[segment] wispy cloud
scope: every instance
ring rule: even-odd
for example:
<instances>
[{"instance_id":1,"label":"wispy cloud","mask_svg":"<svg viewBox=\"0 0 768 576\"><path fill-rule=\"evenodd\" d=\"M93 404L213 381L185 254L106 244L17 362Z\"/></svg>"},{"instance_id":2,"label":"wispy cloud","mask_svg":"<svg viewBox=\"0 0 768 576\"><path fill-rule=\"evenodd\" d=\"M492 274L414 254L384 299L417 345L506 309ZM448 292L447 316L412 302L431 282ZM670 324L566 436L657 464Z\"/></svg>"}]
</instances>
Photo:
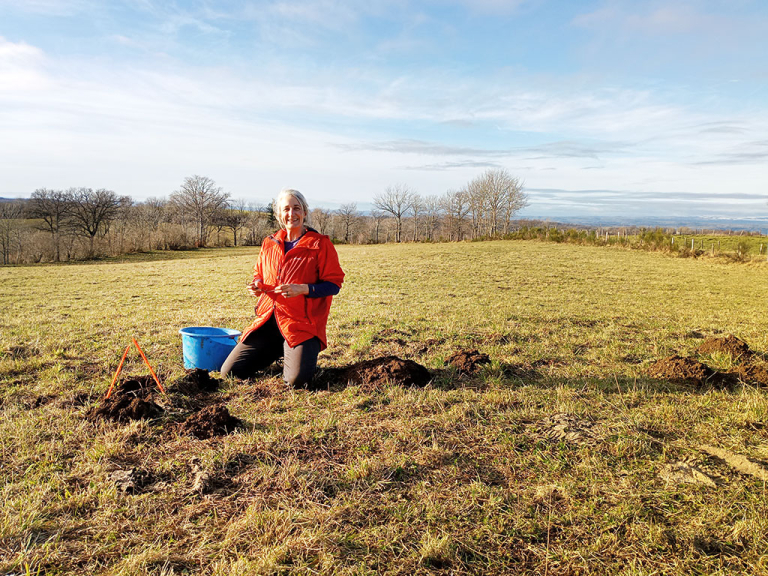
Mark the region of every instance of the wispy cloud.
<instances>
[{"instance_id":1,"label":"wispy cloud","mask_svg":"<svg viewBox=\"0 0 768 576\"><path fill-rule=\"evenodd\" d=\"M646 215L669 216L694 215L703 216L757 214L767 198L763 195L736 192L732 193L645 192L638 190L587 189L581 190L527 188L531 205L524 211L529 215L547 213L565 216L575 213L590 213L608 216L641 216Z\"/></svg>"},{"instance_id":2,"label":"wispy cloud","mask_svg":"<svg viewBox=\"0 0 768 576\"><path fill-rule=\"evenodd\" d=\"M346 151L363 150L381 152L389 152L403 154L415 154L441 156L468 156L499 157L508 156L510 151L451 146L418 140L402 139L382 142L365 142L337 144L338 147Z\"/></svg>"},{"instance_id":3,"label":"wispy cloud","mask_svg":"<svg viewBox=\"0 0 768 576\"><path fill-rule=\"evenodd\" d=\"M708 165L725 165L752 164L762 162L768 160L768 140L745 143L730 151L719 154L710 159L696 162L694 164L703 166Z\"/></svg>"},{"instance_id":4,"label":"wispy cloud","mask_svg":"<svg viewBox=\"0 0 768 576\"><path fill-rule=\"evenodd\" d=\"M467 161L446 162L434 164L428 164L409 166L403 166L403 169L409 170L444 171L470 168L475 169L498 168L502 167L500 163L467 160Z\"/></svg>"}]
</instances>

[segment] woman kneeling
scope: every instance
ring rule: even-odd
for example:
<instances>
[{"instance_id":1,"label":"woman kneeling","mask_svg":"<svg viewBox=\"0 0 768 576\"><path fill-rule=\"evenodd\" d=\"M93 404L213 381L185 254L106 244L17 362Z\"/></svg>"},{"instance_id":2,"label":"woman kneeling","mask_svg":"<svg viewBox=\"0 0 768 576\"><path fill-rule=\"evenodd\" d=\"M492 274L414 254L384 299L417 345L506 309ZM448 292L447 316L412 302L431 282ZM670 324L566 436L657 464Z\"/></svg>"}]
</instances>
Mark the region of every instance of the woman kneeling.
<instances>
[{"instance_id":1,"label":"woman kneeling","mask_svg":"<svg viewBox=\"0 0 768 576\"><path fill-rule=\"evenodd\" d=\"M333 296L339 293L344 277L335 248L328 237L307 226L308 206L304 196L296 190L284 189L273 202L273 209L282 229L264 239L254 271L253 281L248 286L249 294L258 298L255 321L244 332L239 341L222 366L220 373L241 378L248 378L265 369L280 357L284 358L283 378L291 386L308 386L314 374L319 352L327 347L326 324Z\"/></svg>"}]
</instances>

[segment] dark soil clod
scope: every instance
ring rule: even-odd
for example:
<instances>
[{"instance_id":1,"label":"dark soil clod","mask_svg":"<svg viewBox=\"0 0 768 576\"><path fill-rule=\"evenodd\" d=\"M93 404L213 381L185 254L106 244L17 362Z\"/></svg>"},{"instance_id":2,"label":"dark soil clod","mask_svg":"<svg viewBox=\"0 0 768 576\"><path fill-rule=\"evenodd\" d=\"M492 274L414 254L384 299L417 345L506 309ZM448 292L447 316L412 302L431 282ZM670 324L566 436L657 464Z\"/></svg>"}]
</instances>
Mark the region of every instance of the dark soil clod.
<instances>
[{"instance_id":1,"label":"dark soil clod","mask_svg":"<svg viewBox=\"0 0 768 576\"><path fill-rule=\"evenodd\" d=\"M675 355L661 359L654 363L648 370L648 374L652 377L676 383L687 384L693 384L699 386L703 385L707 383L720 386L726 385L730 383L730 379L725 375L717 373L704 364L694 359Z\"/></svg>"},{"instance_id":2,"label":"dark soil clod","mask_svg":"<svg viewBox=\"0 0 768 576\"><path fill-rule=\"evenodd\" d=\"M126 470L118 470L112 473L110 478L115 484L119 491L129 494L136 494L142 492L145 487L154 482L154 478L149 472L136 468Z\"/></svg>"},{"instance_id":3,"label":"dark soil clod","mask_svg":"<svg viewBox=\"0 0 768 576\"><path fill-rule=\"evenodd\" d=\"M487 354L481 353L477 350L461 350L456 352L447 359L447 363L455 367L460 374L474 374L478 372L484 364L489 364L491 361Z\"/></svg>"},{"instance_id":4,"label":"dark soil clod","mask_svg":"<svg viewBox=\"0 0 768 576\"><path fill-rule=\"evenodd\" d=\"M159 416L163 413L163 409L151 400L151 396L156 385L152 376L141 376L137 377L128 377L124 380L114 389L110 398L104 398L99 406L93 408L87 412L86 417L91 420L106 419L123 423L144 418L154 418Z\"/></svg>"},{"instance_id":5,"label":"dark soil clod","mask_svg":"<svg viewBox=\"0 0 768 576\"><path fill-rule=\"evenodd\" d=\"M312 389L321 389L337 385L355 384L370 387L379 387L389 383L405 386L411 386L420 387L425 386L433 377L425 367L411 360L405 360L395 356L386 356L364 361L340 368L325 368L316 376L311 385Z\"/></svg>"},{"instance_id":6,"label":"dark soil clod","mask_svg":"<svg viewBox=\"0 0 768 576\"><path fill-rule=\"evenodd\" d=\"M175 382L169 388L169 392L175 392L190 396L195 396L201 394L206 394L218 391L222 380L210 377L209 370L197 369L188 370L184 376Z\"/></svg>"},{"instance_id":7,"label":"dark soil clod","mask_svg":"<svg viewBox=\"0 0 768 576\"><path fill-rule=\"evenodd\" d=\"M429 371L423 366L411 360L404 360L395 356L387 356L353 364L344 372L343 376L348 382L377 387L389 382L404 386L412 386L421 387L426 385L431 379Z\"/></svg>"},{"instance_id":8,"label":"dark soil clod","mask_svg":"<svg viewBox=\"0 0 768 576\"><path fill-rule=\"evenodd\" d=\"M720 338L714 337L707 338L698 348L697 353L702 354L723 353L728 354L735 359L742 358L747 358L751 356L752 352L747 344L740 339L732 335Z\"/></svg>"},{"instance_id":9,"label":"dark soil clod","mask_svg":"<svg viewBox=\"0 0 768 576\"><path fill-rule=\"evenodd\" d=\"M757 385L763 387L768 387L768 365L764 364L749 364L745 365L739 366L735 373L738 378L744 383Z\"/></svg>"},{"instance_id":10,"label":"dark soil clod","mask_svg":"<svg viewBox=\"0 0 768 576\"><path fill-rule=\"evenodd\" d=\"M123 423L132 420L138 420L144 418L150 419L160 416L163 412L162 408L150 400L146 400L136 396L126 395L114 395L108 399L105 399L100 406L93 409L88 412L87 417L92 420L101 418L115 421Z\"/></svg>"},{"instance_id":11,"label":"dark soil clod","mask_svg":"<svg viewBox=\"0 0 768 576\"><path fill-rule=\"evenodd\" d=\"M226 435L243 426L242 421L230 415L228 409L223 405L217 405L204 408L190 416L183 424L181 428L182 433L191 435L202 440L218 436Z\"/></svg>"}]
</instances>

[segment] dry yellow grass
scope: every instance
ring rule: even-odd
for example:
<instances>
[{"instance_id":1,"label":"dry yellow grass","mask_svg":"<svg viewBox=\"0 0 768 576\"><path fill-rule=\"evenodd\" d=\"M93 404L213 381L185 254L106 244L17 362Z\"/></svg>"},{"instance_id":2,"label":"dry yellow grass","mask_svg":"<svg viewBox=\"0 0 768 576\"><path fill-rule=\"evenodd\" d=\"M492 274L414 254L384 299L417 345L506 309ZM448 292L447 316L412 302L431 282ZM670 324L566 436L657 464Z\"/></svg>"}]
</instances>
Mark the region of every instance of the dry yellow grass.
<instances>
[{"instance_id":1,"label":"dry yellow grass","mask_svg":"<svg viewBox=\"0 0 768 576\"><path fill-rule=\"evenodd\" d=\"M85 410L104 392L128 338L135 335L168 383L182 375L179 328L190 325L245 326L252 308L244 288L256 251L249 249L203 251L177 260L0 269L0 446L1 468L0 573L92 574L510 574L768 574L768 514L763 482L697 450L705 444L756 460L768 460L768 406L763 389L738 383L724 389L700 388L647 377L646 369L654 360L674 353L693 357L704 336L732 333L746 341L762 361L768 351L767 314L760 296L768 278L768 268L671 258L651 253L519 241L338 248L348 279L333 308L329 330L331 345L321 357L321 366L337 366L392 353L424 363L435 375L427 388L337 386L322 392L284 390L273 373L254 383L231 383L213 396L245 422L244 430L205 442L178 434L176 423L186 412L177 406L157 420L122 424L84 419ZM492 358L475 376L461 376L443 362L452 352L471 347ZM719 479L715 486L668 482L659 474L683 460ZM117 470L142 470L152 481L134 493L121 493L112 476ZM725 357L698 358L716 369L730 370L734 361ZM140 361L132 358L127 373L144 373ZM77 393L87 395L85 407L72 401Z\"/></svg>"}]
</instances>

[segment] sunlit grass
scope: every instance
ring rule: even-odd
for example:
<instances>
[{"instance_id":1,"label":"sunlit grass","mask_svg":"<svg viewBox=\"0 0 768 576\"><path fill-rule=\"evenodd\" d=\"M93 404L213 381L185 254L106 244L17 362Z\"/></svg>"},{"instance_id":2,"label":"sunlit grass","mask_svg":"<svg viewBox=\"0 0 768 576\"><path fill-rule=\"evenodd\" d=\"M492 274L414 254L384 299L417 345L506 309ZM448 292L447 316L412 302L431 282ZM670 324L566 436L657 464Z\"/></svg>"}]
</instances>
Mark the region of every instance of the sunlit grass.
<instances>
[{"instance_id":1,"label":"sunlit grass","mask_svg":"<svg viewBox=\"0 0 768 576\"><path fill-rule=\"evenodd\" d=\"M84 420L84 409L67 402L75 393L103 394L126 344L134 335L168 381L182 374L179 329L193 324L242 328L250 322L254 302L244 290L258 249L212 250L178 259L0 269L0 476L0 572L134 574L408 574L427 573L756 574L768 572L766 488L753 477L738 474L696 450L704 442L759 459L768 460L768 404L763 390L742 386L724 390L698 390L648 378L645 369L654 360L673 353L693 357L704 336L733 333L761 355L768 352L764 298L768 269L634 251L521 241L431 245L339 246L347 280L331 311L328 349L321 355L320 366L339 366L390 353L413 359L434 370L434 382L424 389L350 387L318 392L280 390L258 395L253 384L231 384L216 396L246 423L246 429L221 439L202 441L180 436L170 420L122 425ZM717 488L664 482L658 475L664 464L687 459L715 468L722 478ZM594 440L553 440L542 433L545 418L566 412L594 425ZM461 377L443 361L460 348L479 348L493 360L474 377ZM122 494L109 478L113 471L136 467L152 472L157 482L144 494ZM195 466L205 468L220 484L207 495L191 491ZM734 359L717 353L700 359L721 371L733 368ZM146 373L139 359L132 355L126 373Z\"/></svg>"}]
</instances>

